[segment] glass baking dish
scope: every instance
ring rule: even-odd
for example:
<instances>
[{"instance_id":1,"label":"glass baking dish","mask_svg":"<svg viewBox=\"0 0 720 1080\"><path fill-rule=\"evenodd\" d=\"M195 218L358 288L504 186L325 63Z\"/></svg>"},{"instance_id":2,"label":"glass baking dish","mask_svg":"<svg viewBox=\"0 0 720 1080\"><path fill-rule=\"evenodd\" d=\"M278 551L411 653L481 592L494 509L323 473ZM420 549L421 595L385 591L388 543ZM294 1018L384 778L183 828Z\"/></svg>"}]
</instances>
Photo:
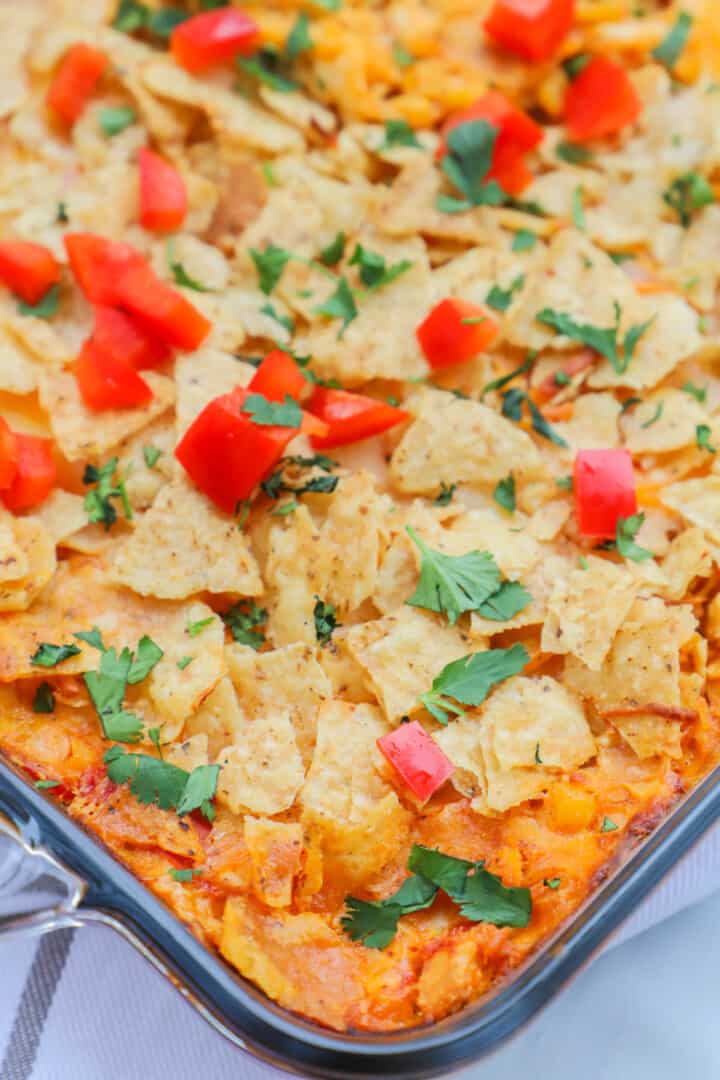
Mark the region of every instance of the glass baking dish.
<instances>
[{"instance_id":1,"label":"glass baking dish","mask_svg":"<svg viewBox=\"0 0 720 1080\"><path fill-rule=\"evenodd\" d=\"M490 992L450 1018L428 1027L385 1035L335 1034L279 1008L199 942L182 923L93 837L72 821L62 809L35 789L11 766L0 758L0 938L100 923L113 928L142 953L221 1034L258 1058L293 1073L342 1079L387 1075L415 1080L447 1073L492 1051L539 1011L583 965L720 814L720 766L707 777L650 833L630 830L630 841L594 893L564 926L523 965Z\"/></svg>"}]
</instances>

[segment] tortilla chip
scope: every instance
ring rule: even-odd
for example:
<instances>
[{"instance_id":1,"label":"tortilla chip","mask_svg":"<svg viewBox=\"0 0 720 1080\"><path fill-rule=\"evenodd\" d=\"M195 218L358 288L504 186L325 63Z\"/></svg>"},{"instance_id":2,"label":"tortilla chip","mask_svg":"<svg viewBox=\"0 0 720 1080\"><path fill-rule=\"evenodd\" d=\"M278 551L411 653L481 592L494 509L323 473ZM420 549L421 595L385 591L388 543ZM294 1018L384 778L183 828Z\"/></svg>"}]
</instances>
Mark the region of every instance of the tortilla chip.
<instances>
[{"instance_id":1,"label":"tortilla chip","mask_svg":"<svg viewBox=\"0 0 720 1080\"><path fill-rule=\"evenodd\" d=\"M221 512L200 492L183 479L162 487L151 508L140 517L133 533L115 555L111 572L115 580L141 594L166 599L182 599L200 592L227 593L248 596L258 596L263 590L258 568L245 536L238 528L234 518Z\"/></svg>"},{"instance_id":2,"label":"tortilla chip","mask_svg":"<svg viewBox=\"0 0 720 1080\"><path fill-rule=\"evenodd\" d=\"M203 732L186 737L182 742L168 744L164 749L163 754L164 759L174 765L191 773L195 768L207 765L209 761L208 752L208 738Z\"/></svg>"},{"instance_id":3,"label":"tortilla chip","mask_svg":"<svg viewBox=\"0 0 720 1080\"><path fill-rule=\"evenodd\" d=\"M0 564L0 611L10 612L26 610L52 578L56 567L55 546L52 538L41 522L19 518L8 524Z\"/></svg>"},{"instance_id":4,"label":"tortilla chip","mask_svg":"<svg viewBox=\"0 0 720 1080\"><path fill-rule=\"evenodd\" d=\"M243 824L244 838L249 850L252 864L253 889L258 899L272 908L288 907L292 901L293 883L300 870L303 851L303 830L299 823L276 822L266 818L256 818L246 817Z\"/></svg>"},{"instance_id":5,"label":"tortilla chip","mask_svg":"<svg viewBox=\"0 0 720 1080\"><path fill-rule=\"evenodd\" d=\"M658 493L664 506L675 511L692 524L703 530L707 538L715 543L720 543L720 475L710 475L702 478L694 478L669 485Z\"/></svg>"},{"instance_id":6,"label":"tortilla chip","mask_svg":"<svg viewBox=\"0 0 720 1080\"><path fill-rule=\"evenodd\" d=\"M246 387L255 372L253 367L218 349L203 347L195 352L181 357L176 361L175 375L177 399L176 404L176 432L178 441L193 421L214 398L229 393L237 387Z\"/></svg>"},{"instance_id":7,"label":"tortilla chip","mask_svg":"<svg viewBox=\"0 0 720 1080\"><path fill-rule=\"evenodd\" d=\"M624 716L613 715L608 718L610 722L618 731L639 758L650 758L660 753L676 759L682 756L682 726L679 721L651 713L633 713Z\"/></svg>"},{"instance_id":8,"label":"tortilla chip","mask_svg":"<svg viewBox=\"0 0 720 1080\"><path fill-rule=\"evenodd\" d=\"M662 562L662 569L668 582L664 592L665 597L673 602L682 600L695 578L706 578L710 576L713 563L713 554L702 530L698 528L688 528L682 532L672 541Z\"/></svg>"},{"instance_id":9,"label":"tortilla chip","mask_svg":"<svg viewBox=\"0 0 720 1080\"><path fill-rule=\"evenodd\" d=\"M252 718L244 717L235 733L237 742L221 751L218 761L221 767L217 792L218 801L237 814L247 812L259 815L273 815L291 808L303 783L305 772L296 740L294 727L288 711L274 710Z\"/></svg>"},{"instance_id":10,"label":"tortilla chip","mask_svg":"<svg viewBox=\"0 0 720 1080\"><path fill-rule=\"evenodd\" d=\"M223 676L210 693L185 723L184 734L189 738L202 734L206 740L209 760L215 761L223 749L234 744L237 740L237 734L245 723L245 718L239 704L236 692L229 677ZM193 663L200 647L189 643L187 655Z\"/></svg>"}]
</instances>

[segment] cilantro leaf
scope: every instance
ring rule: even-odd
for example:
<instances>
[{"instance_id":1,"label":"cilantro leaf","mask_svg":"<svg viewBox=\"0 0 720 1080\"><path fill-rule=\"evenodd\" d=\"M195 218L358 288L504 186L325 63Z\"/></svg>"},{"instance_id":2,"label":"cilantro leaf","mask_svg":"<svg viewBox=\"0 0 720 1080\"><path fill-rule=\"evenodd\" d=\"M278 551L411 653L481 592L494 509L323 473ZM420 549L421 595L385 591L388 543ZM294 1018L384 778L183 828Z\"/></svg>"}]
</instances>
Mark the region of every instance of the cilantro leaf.
<instances>
[{"instance_id":1,"label":"cilantro leaf","mask_svg":"<svg viewBox=\"0 0 720 1080\"><path fill-rule=\"evenodd\" d=\"M206 628L214 622L215 616L213 615L186 625L186 633L191 637L196 637Z\"/></svg>"},{"instance_id":2,"label":"cilantro leaf","mask_svg":"<svg viewBox=\"0 0 720 1080\"><path fill-rule=\"evenodd\" d=\"M144 680L164 655L163 651L149 636L144 635L139 641L127 678L129 684L134 685Z\"/></svg>"},{"instance_id":3,"label":"cilantro leaf","mask_svg":"<svg viewBox=\"0 0 720 1080\"><path fill-rule=\"evenodd\" d=\"M147 27L151 33L164 40L168 40L174 29L191 17L190 13L179 8L171 7L164 7L158 10L150 11L148 15Z\"/></svg>"},{"instance_id":4,"label":"cilantro leaf","mask_svg":"<svg viewBox=\"0 0 720 1080\"><path fill-rule=\"evenodd\" d=\"M330 640L335 629L340 625L337 620L335 607L331 604L323 601L319 598L316 598L316 603L313 610L313 615L317 642L322 645L327 644Z\"/></svg>"},{"instance_id":5,"label":"cilantro leaf","mask_svg":"<svg viewBox=\"0 0 720 1080\"><path fill-rule=\"evenodd\" d=\"M118 462L117 457L112 457L102 468L87 464L82 477L84 485L96 484L85 496L84 507L90 522L102 522L108 531L117 519L117 511L111 500L120 498L126 518L130 520L133 515L123 480L113 481Z\"/></svg>"},{"instance_id":6,"label":"cilantro leaf","mask_svg":"<svg viewBox=\"0 0 720 1080\"><path fill-rule=\"evenodd\" d=\"M349 265L357 265L362 283L369 289L376 289L389 284L413 266L411 261L405 260L391 266L386 266L386 260L384 256L378 253L370 252L357 243L353 254L349 261Z\"/></svg>"},{"instance_id":7,"label":"cilantro leaf","mask_svg":"<svg viewBox=\"0 0 720 1080\"><path fill-rule=\"evenodd\" d=\"M342 258L344 253L346 242L346 234L341 231L336 234L334 239L331 243L321 250L318 257L320 262L327 267L334 267Z\"/></svg>"},{"instance_id":8,"label":"cilantro leaf","mask_svg":"<svg viewBox=\"0 0 720 1080\"><path fill-rule=\"evenodd\" d=\"M536 245L538 238L536 233L527 229L520 229L515 235L512 244L512 252L521 252L533 250Z\"/></svg>"},{"instance_id":9,"label":"cilantro leaf","mask_svg":"<svg viewBox=\"0 0 720 1080\"><path fill-rule=\"evenodd\" d=\"M535 403L526 392L518 388L513 388L503 393L501 411L503 416L516 422L521 419L524 404L526 404L530 413L532 428L538 434L560 447L567 448L568 444L564 438L558 434L546 420Z\"/></svg>"},{"instance_id":10,"label":"cilantro leaf","mask_svg":"<svg viewBox=\"0 0 720 1080\"><path fill-rule=\"evenodd\" d=\"M572 80L580 74L589 63L591 59L591 55L587 53L578 53L562 61L562 67L569 79Z\"/></svg>"},{"instance_id":11,"label":"cilantro leaf","mask_svg":"<svg viewBox=\"0 0 720 1080\"><path fill-rule=\"evenodd\" d=\"M268 614L267 610L259 608L254 601L238 601L228 611L221 615L222 620L229 629L235 641L251 647L256 650L260 649L265 642L264 632L255 628L265 623Z\"/></svg>"},{"instance_id":12,"label":"cilantro leaf","mask_svg":"<svg viewBox=\"0 0 720 1080\"><path fill-rule=\"evenodd\" d=\"M586 225L583 197L583 188L579 184L575 189L572 196L572 217L573 223L578 230L585 231Z\"/></svg>"},{"instance_id":13,"label":"cilantro leaf","mask_svg":"<svg viewBox=\"0 0 720 1080\"><path fill-rule=\"evenodd\" d=\"M144 3L140 3L135 0L120 0L112 25L116 29L128 33L142 28L146 26L149 13L149 9Z\"/></svg>"},{"instance_id":14,"label":"cilantro leaf","mask_svg":"<svg viewBox=\"0 0 720 1080\"><path fill-rule=\"evenodd\" d=\"M294 323L291 317L282 315L268 302L261 307L260 312L275 320L278 324L284 327L289 334L294 333Z\"/></svg>"},{"instance_id":15,"label":"cilantro leaf","mask_svg":"<svg viewBox=\"0 0 720 1080\"><path fill-rule=\"evenodd\" d=\"M690 381L688 381L680 388L685 392L691 396L700 403L705 404L707 397L707 389L697 386Z\"/></svg>"},{"instance_id":16,"label":"cilantro leaf","mask_svg":"<svg viewBox=\"0 0 720 1080\"><path fill-rule=\"evenodd\" d=\"M352 291L345 278L341 277L334 293L329 296L323 303L314 309L314 313L324 315L330 318L342 318L342 326L337 337L342 337L347 327L358 315L358 311Z\"/></svg>"},{"instance_id":17,"label":"cilantro leaf","mask_svg":"<svg viewBox=\"0 0 720 1080\"><path fill-rule=\"evenodd\" d=\"M40 683L35 692L32 703L32 712L40 714L46 714L53 713L55 708L55 698L49 683L45 681Z\"/></svg>"},{"instance_id":18,"label":"cilantro leaf","mask_svg":"<svg viewBox=\"0 0 720 1080\"><path fill-rule=\"evenodd\" d=\"M606 832L616 831L618 829L618 825L608 817L606 815L603 819L601 826L601 832L605 833Z\"/></svg>"},{"instance_id":19,"label":"cilantro leaf","mask_svg":"<svg viewBox=\"0 0 720 1080\"><path fill-rule=\"evenodd\" d=\"M296 429L300 427L302 422L302 410L297 402L286 393L284 402L271 401L261 394L255 393L248 396L242 406L242 412L249 415L253 423L259 426L278 426Z\"/></svg>"},{"instance_id":20,"label":"cilantro leaf","mask_svg":"<svg viewBox=\"0 0 720 1080\"><path fill-rule=\"evenodd\" d=\"M299 89L299 85L289 74L289 57L274 46L269 44L264 46L253 55L249 57L238 57L236 62L243 72L274 90L285 93L293 92Z\"/></svg>"},{"instance_id":21,"label":"cilantro leaf","mask_svg":"<svg viewBox=\"0 0 720 1080\"><path fill-rule=\"evenodd\" d=\"M398 42L394 42L392 49L392 53L395 63L402 68L410 66L415 62L415 57Z\"/></svg>"},{"instance_id":22,"label":"cilantro leaf","mask_svg":"<svg viewBox=\"0 0 720 1080\"><path fill-rule=\"evenodd\" d=\"M449 213L461 212L477 205L501 205L505 199L505 193L496 181L485 182L491 166L498 129L484 120L473 120L457 125L447 136L447 152L441 161L441 168L450 181L465 197L460 200L443 196L438 197L437 206L441 211Z\"/></svg>"},{"instance_id":23,"label":"cilantro leaf","mask_svg":"<svg viewBox=\"0 0 720 1080\"><path fill-rule=\"evenodd\" d=\"M563 141L558 144L555 151L557 157L562 160L570 164L585 164L593 158L593 152L583 145L571 142Z\"/></svg>"},{"instance_id":24,"label":"cilantro leaf","mask_svg":"<svg viewBox=\"0 0 720 1080\"><path fill-rule=\"evenodd\" d=\"M447 855L441 852L417 844L412 847L408 863L409 868L444 891L460 908L461 915L474 922L485 922L500 926L524 927L528 925L532 910L532 902L530 890L524 887L508 887L503 884L501 878L485 870L483 862L472 862Z\"/></svg>"},{"instance_id":25,"label":"cilantro leaf","mask_svg":"<svg viewBox=\"0 0 720 1080\"><path fill-rule=\"evenodd\" d=\"M625 558L638 562L655 557L652 552L635 544L634 539L646 518L642 512L626 518L618 517L616 528L616 545L618 553Z\"/></svg>"},{"instance_id":26,"label":"cilantro leaf","mask_svg":"<svg viewBox=\"0 0 720 1080\"><path fill-rule=\"evenodd\" d=\"M531 595L518 581L506 581L501 584L500 588L481 604L477 610L478 614L484 618L496 621L507 621L523 610L533 600Z\"/></svg>"},{"instance_id":27,"label":"cilantro leaf","mask_svg":"<svg viewBox=\"0 0 720 1080\"><path fill-rule=\"evenodd\" d=\"M710 426L706 424L701 424L696 426L696 440L698 448L703 449L714 455L718 449L712 445L710 441L712 434L712 430Z\"/></svg>"},{"instance_id":28,"label":"cilantro leaf","mask_svg":"<svg viewBox=\"0 0 720 1080\"><path fill-rule=\"evenodd\" d=\"M166 255L168 266L172 274L175 283L183 287L202 293L212 291L189 275L180 261L176 258L175 254L174 243L169 239L166 246Z\"/></svg>"},{"instance_id":29,"label":"cilantro leaf","mask_svg":"<svg viewBox=\"0 0 720 1080\"><path fill-rule=\"evenodd\" d=\"M174 867L169 870L169 874L172 879L179 883L190 883L194 877L202 874L202 869L196 868L174 868Z\"/></svg>"},{"instance_id":30,"label":"cilantro leaf","mask_svg":"<svg viewBox=\"0 0 720 1080\"><path fill-rule=\"evenodd\" d=\"M464 612L475 610L499 588L501 580L500 570L490 552L473 551L461 556L446 555L427 546L409 524L405 529L421 553L421 570L416 590L406 603L423 609L446 614L452 626Z\"/></svg>"},{"instance_id":31,"label":"cilantro leaf","mask_svg":"<svg viewBox=\"0 0 720 1080\"><path fill-rule=\"evenodd\" d=\"M706 179L697 172L691 171L677 177L663 194L663 201L677 213L681 225L685 228L689 227L694 212L715 202L715 196L712 188Z\"/></svg>"},{"instance_id":32,"label":"cilantro leaf","mask_svg":"<svg viewBox=\"0 0 720 1080\"><path fill-rule=\"evenodd\" d=\"M137 118L137 114L135 110L129 107L107 107L100 110L99 115L99 124L104 134L110 137L120 133L135 122Z\"/></svg>"},{"instance_id":33,"label":"cilantro leaf","mask_svg":"<svg viewBox=\"0 0 720 1080\"><path fill-rule=\"evenodd\" d=\"M58 645L47 643L40 643L30 661L32 665L50 668L56 666L63 661L71 657L79 654L81 650L75 644L68 644Z\"/></svg>"},{"instance_id":34,"label":"cilantro leaf","mask_svg":"<svg viewBox=\"0 0 720 1080\"><path fill-rule=\"evenodd\" d=\"M105 652L105 647L100 629L95 625L91 631L83 632L76 632L73 636L79 640L83 641L102 652Z\"/></svg>"},{"instance_id":35,"label":"cilantro leaf","mask_svg":"<svg viewBox=\"0 0 720 1080\"><path fill-rule=\"evenodd\" d=\"M293 257L289 251L273 244L269 244L263 252L251 248L250 253L257 271L261 290L267 295L271 293L281 277L286 265Z\"/></svg>"},{"instance_id":36,"label":"cilantro leaf","mask_svg":"<svg viewBox=\"0 0 720 1080\"><path fill-rule=\"evenodd\" d=\"M507 311L511 304L515 293L523 287L525 282L525 274L520 274L515 278L506 290L497 285L492 286L485 299L486 304L496 310L502 312Z\"/></svg>"},{"instance_id":37,"label":"cilantro leaf","mask_svg":"<svg viewBox=\"0 0 720 1080\"><path fill-rule=\"evenodd\" d=\"M17 307L18 312L22 315L48 319L55 315L59 308L61 294L59 284L53 284L35 305L28 304L24 301L19 301Z\"/></svg>"},{"instance_id":38,"label":"cilantro leaf","mask_svg":"<svg viewBox=\"0 0 720 1080\"><path fill-rule=\"evenodd\" d=\"M67 211L67 207L65 201L59 201L57 205L57 211L55 221L59 224L66 224L70 221Z\"/></svg>"},{"instance_id":39,"label":"cilantro leaf","mask_svg":"<svg viewBox=\"0 0 720 1080\"><path fill-rule=\"evenodd\" d=\"M177 661L177 666L181 671L186 669L192 662L194 657L188 655L184 655L181 659Z\"/></svg>"},{"instance_id":40,"label":"cilantro leaf","mask_svg":"<svg viewBox=\"0 0 720 1080\"><path fill-rule=\"evenodd\" d=\"M693 24L693 18L689 13L681 12L678 16L671 30L661 43L652 50L652 57L670 69L674 67L686 44Z\"/></svg>"},{"instance_id":41,"label":"cilantro leaf","mask_svg":"<svg viewBox=\"0 0 720 1080\"><path fill-rule=\"evenodd\" d=\"M548 888L552 890L557 890L561 883L561 877L555 877L553 878L547 878L543 879L543 884Z\"/></svg>"},{"instance_id":42,"label":"cilantro leaf","mask_svg":"<svg viewBox=\"0 0 720 1080\"><path fill-rule=\"evenodd\" d=\"M531 351L521 365L505 375L493 380L486 384L481 393L481 400L489 393L503 388L521 374L528 372L531 368L536 358L537 354Z\"/></svg>"},{"instance_id":43,"label":"cilantro leaf","mask_svg":"<svg viewBox=\"0 0 720 1080\"><path fill-rule=\"evenodd\" d=\"M470 654L446 665L433 681L431 691L421 694L419 700L441 724L447 724L448 713L462 715L464 711L453 702L475 706L483 703L493 687L521 671L531 658L522 644L515 644L508 649L495 649Z\"/></svg>"},{"instance_id":44,"label":"cilantro leaf","mask_svg":"<svg viewBox=\"0 0 720 1080\"><path fill-rule=\"evenodd\" d=\"M364 901L351 896L346 897L346 913L341 920L341 925L353 941L361 941L367 948L384 949L396 936L398 919L403 915L429 907L434 901L438 891L437 886L424 878L415 875L407 879L393 896L381 901Z\"/></svg>"},{"instance_id":45,"label":"cilantro leaf","mask_svg":"<svg viewBox=\"0 0 720 1080\"><path fill-rule=\"evenodd\" d=\"M158 448L151 445L147 445L143 447L143 457L146 465L149 469L153 469L164 452Z\"/></svg>"},{"instance_id":46,"label":"cilantro leaf","mask_svg":"<svg viewBox=\"0 0 720 1080\"><path fill-rule=\"evenodd\" d=\"M54 780L38 780L33 785L36 790L51 790L62 785L60 781Z\"/></svg>"},{"instance_id":47,"label":"cilantro leaf","mask_svg":"<svg viewBox=\"0 0 720 1080\"><path fill-rule=\"evenodd\" d=\"M638 342L654 321L654 317L641 324L636 324L629 329L622 343L622 354L620 354L618 337L621 314L620 305L615 301L615 324L608 328L602 328L587 324L577 323L570 315L545 308L536 315L536 320L551 327L567 337L588 346L608 360L617 373L625 373Z\"/></svg>"},{"instance_id":48,"label":"cilantro leaf","mask_svg":"<svg viewBox=\"0 0 720 1080\"><path fill-rule=\"evenodd\" d=\"M214 819L214 809L212 802L215 796L220 768L219 765L203 765L195 768L189 776L185 787L176 807L178 815L182 816L195 810L200 810L208 821Z\"/></svg>"},{"instance_id":49,"label":"cilantro leaf","mask_svg":"<svg viewBox=\"0 0 720 1080\"><path fill-rule=\"evenodd\" d=\"M664 409L664 401L660 401L657 405L651 417L640 425L642 429L647 429L654 425L662 416Z\"/></svg>"},{"instance_id":50,"label":"cilantro leaf","mask_svg":"<svg viewBox=\"0 0 720 1080\"><path fill-rule=\"evenodd\" d=\"M441 507L449 505L453 498L457 485L458 484L452 484L448 485L441 481L440 488L440 492L433 501L433 504Z\"/></svg>"},{"instance_id":51,"label":"cilantro leaf","mask_svg":"<svg viewBox=\"0 0 720 1080\"><path fill-rule=\"evenodd\" d=\"M414 131L406 120L401 119L395 120L390 119L385 122L385 132L384 139L379 149L384 150L399 146L423 149Z\"/></svg>"},{"instance_id":52,"label":"cilantro leaf","mask_svg":"<svg viewBox=\"0 0 720 1080\"><path fill-rule=\"evenodd\" d=\"M127 752L122 746L113 746L102 756L109 779L118 785L128 783L132 792L142 804L157 804L162 809L176 809L191 775L187 771L161 759L149 755Z\"/></svg>"},{"instance_id":53,"label":"cilantro leaf","mask_svg":"<svg viewBox=\"0 0 720 1080\"><path fill-rule=\"evenodd\" d=\"M285 44L285 54L290 61L294 61L301 53L313 49L313 43L309 30L309 19L306 13L302 13L298 17L290 31Z\"/></svg>"}]
</instances>

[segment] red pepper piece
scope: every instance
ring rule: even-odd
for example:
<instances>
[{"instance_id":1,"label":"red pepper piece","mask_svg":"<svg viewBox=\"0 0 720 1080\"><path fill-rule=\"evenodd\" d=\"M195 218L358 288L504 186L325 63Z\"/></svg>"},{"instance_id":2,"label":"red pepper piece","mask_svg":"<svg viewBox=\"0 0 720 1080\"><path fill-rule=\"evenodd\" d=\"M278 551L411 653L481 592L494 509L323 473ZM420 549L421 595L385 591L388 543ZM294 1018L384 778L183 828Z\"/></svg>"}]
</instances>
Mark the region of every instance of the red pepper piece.
<instances>
[{"instance_id":1,"label":"red pepper piece","mask_svg":"<svg viewBox=\"0 0 720 1080\"><path fill-rule=\"evenodd\" d=\"M145 261L126 263L114 286L115 303L140 321L147 331L169 346L189 351L197 349L211 331L211 323L180 292L162 281Z\"/></svg>"},{"instance_id":2,"label":"red pepper piece","mask_svg":"<svg viewBox=\"0 0 720 1080\"><path fill-rule=\"evenodd\" d=\"M299 400L308 383L296 361L288 354L280 350L273 350L264 358L250 382L248 389L253 392L262 394L270 400L280 402L284 401L287 394L294 399Z\"/></svg>"},{"instance_id":3,"label":"red pepper piece","mask_svg":"<svg viewBox=\"0 0 720 1080\"><path fill-rule=\"evenodd\" d=\"M458 299L448 298L436 305L416 331L419 343L431 369L437 370L459 363L467 362L488 348L497 336L499 327L486 308Z\"/></svg>"},{"instance_id":4,"label":"red pepper piece","mask_svg":"<svg viewBox=\"0 0 720 1080\"><path fill-rule=\"evenodd\" d=\"M151 231L163 233L175 231L181 227L187 212L187 195L183 178L174 166L152 151L145 147L139 151L138 161L140 180L140 221L143 227Z\"/></svg>"},{"instance_id":5,"label":"red pepper piece","mask_svg":"<svg viewBox=\"0 0 720 1080\"><path fill-rule=\"evenodd\" d=\"M484 24L485 31L496 44L524 59L538 62L550 59L557 51L573 25L575 13L575 0L496 0Z\"/></svg>"},{"instance_id":6,"label":"red pepper piece","mask_svg":"<svg viewBox=\"0 0 720 1080\"><path fill-rule=\"evenodd\" d=\"M574 466L574 489L576 517L581 535L599 539L615 539L618 519L630 517L637 512L637 503L632 458L628 451L620 449L586 450L578 452Z\"/></svg>"},{"instance_id":7,"label":"red pepper piece","mask_svg":"<svg viewBox=\"0 0 720 1080\"><path fill-rule=\"evenodd\" d=\"M497 134L491 166L486 179L495 179L508 194L517 195L526 187L533 177L524 160L524 155L538 146L544 136L544 130L524 112L516 107L499 91L490 91L466 108L453 114L446 120L441 132L441 140L435 156L440 160L447 152L447 136L458 125L472 121L484 120L497 129Z\"/></svg>"},{"instance_id":8,"label":"red pepper piece","mask_svg":"<svg viewBox=\"0 0 720 1080\"><path fill-rule=\"evenodd\" d=\"M0 417L0 491L7 490L14 481L17 471L18 450L17 437L12 431L4 418Z\"/></svg>"},{"instance_id":9,"label":"red pepper piece","mask_svg":"<svg viewBox=\"0 0 720 1080\"><path fill-rule=\"evenodd\" d=\"M63 58L51 84L47 98L48 104L59 118L71 125L79 118L108 65L108 58L104 53L83 43L71 47Z\"/></svg>"},{"instance_id":10,"label":"red pepper piece","mask_svg":"<svg viewBox=\"0 0 720 1080\"><path fill-rule=\"evenodd\" d=\"M427 801L446 781L454 771L454 766L430 735L424 729L418 721L402 724L393 731L377 739L378 747L412 793L421 802Z\"/></svg>"},{"instance_id":11,"label":"red pepper piece","mask_svg":"<svg viewBox=\"0 0 720 1080\"><path fill-rule=\"evenodd\" d=\"M81 396L86 406L93 411L101 411L136 407L147 403L153 396L152 390L127 359L99 348L93 338L85 342L75 362L74 370Z\"/></svg>"},{"instance_id":12,"label":"red pepper piece","mask_svg":"<svg viewBox=\"0 0 720 1080\"><path fill-rule=\"evenodd\" d=\"M636 121L643 107L626 69L604 56L595 56L570 83L567 89L565 101L565 120L569 135L575 141L582 142L615 134Z\"/></svg>"},{"instance_id":13,"label":"red pepper piece","mask_svg":"<svg viewBox=\"0 0 720 1080\"><path fill-rule=\"evenodd\" d=\"M171 355L169 348L162 342L155 338L129 316L119 310L105 306L98 306L95 311L95 323L92 337L95 344L100 351L126 362L138 370L156 367L168 360Z\"/></svg>"},{"instance_id":14,"label":"red pepper piece","mask_svg":"<svg viewBox=\"0 0 720 1080\"><path fill-rule=\"evenodd\" d=\"M56 483L57 471L52 449L52 441L44 438L16 433L16 470L14 478L9 486L0 496L5 506L13 513L30 510L42 503L51 492Z\"/></svg>"},{"instance_id":15,"label":"red pepper piece","mask_svg":"<svg viewBox=\"0 0 720 1080\"><path fill-rule=\"evenodd\" d=\"M37 304L51 286L60 280L61 268L51 251L42 245L25 241L0 241L0 280L14 293L29 305Z\"/></svg>"},{"instance_id":16,"label":"red pepper piece","mask_svg":"<svg viewBox=\"0 0 720 1080\"><path fill-rule=\"evenodd\" d=\"M198 488L226 513L234 513L239 503L248 498L282 456L288 444L298 433L298 429L285 427L256 425L241 409L248 392L235 391L212 400L190 426L176 448L175 454Z\"/></svg>"},{"instance_id":17,"label":"red pepper piece","mask_svg":"<svg viewBox=\"0 0 720 1080\"><path fill-rule=\"evenodd\" d=\"M89 233L67 233L64 237L64 243L73 275L87 299L93 304L112 305L115 301L115 287L118 278L127 265L145 262L143 258L132 246Z\"/></svg>"},{"instance_id":18,"label":"red pepper piece","mask_svg":"<svg viewBox=\"0 0 720 1080\"><path fill-rule=\"evenodd\" d=\"M247 55L253 51L259 34L259 26L239 8L225 7L197 14L179 25L172 32L170 46L172 54L178 64L191 72L201 72L212 66L233 60L237 54Z\"/></svg>"},{"instance_id":19,"label":"red pepper piece","mask_svg":"<svg viewBox=\"0 0 720 1080\"><path fill-rule=\"evenodd\" d=\"M327 434L313 436L311 440L314 447L318 449L331 448L356 442L381 433L408 419L410 414L404 410L370 397L346 391L317 386L308 404L308 410L327 425Z\"/></svg>"}]
</instances>

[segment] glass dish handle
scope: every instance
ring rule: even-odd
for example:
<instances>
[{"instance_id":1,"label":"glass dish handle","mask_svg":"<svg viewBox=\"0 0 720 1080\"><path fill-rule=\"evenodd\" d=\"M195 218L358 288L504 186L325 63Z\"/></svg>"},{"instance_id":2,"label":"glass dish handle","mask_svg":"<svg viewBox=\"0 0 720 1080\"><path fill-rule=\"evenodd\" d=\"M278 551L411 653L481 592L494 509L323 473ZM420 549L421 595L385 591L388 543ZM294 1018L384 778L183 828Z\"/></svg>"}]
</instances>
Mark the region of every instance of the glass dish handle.
<instances>
[{"instance_id":1,"label":"glass dish handle","mask_svg":"<svg viewBox=\"0 0 720 1080\"><path fill-rule=\"evenodd\" d=\"M42 847L23 837L9 819L0 812L0 940L25 935L36 935L81 924L76 913L86 891L85 882Z\"/></svg>"}]
</instances>

